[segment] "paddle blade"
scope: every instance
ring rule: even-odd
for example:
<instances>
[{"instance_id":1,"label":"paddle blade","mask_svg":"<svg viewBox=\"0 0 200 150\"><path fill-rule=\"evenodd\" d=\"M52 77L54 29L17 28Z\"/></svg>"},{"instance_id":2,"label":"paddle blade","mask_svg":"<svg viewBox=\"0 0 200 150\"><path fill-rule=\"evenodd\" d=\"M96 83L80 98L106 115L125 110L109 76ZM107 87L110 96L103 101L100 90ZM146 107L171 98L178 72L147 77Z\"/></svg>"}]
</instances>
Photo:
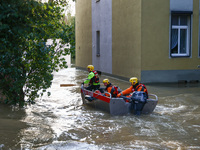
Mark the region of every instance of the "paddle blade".
<instances>
[{"instance_id":1,"label":"paddle blade","mask_svg":"<svg viewBox=\"0 0 200 150\"><path fill-rule=\"evenodd\" d=\"M60 84L60 87L65 87L72 86L76 86L76 84Z\"/></svg>"}]
</instances>

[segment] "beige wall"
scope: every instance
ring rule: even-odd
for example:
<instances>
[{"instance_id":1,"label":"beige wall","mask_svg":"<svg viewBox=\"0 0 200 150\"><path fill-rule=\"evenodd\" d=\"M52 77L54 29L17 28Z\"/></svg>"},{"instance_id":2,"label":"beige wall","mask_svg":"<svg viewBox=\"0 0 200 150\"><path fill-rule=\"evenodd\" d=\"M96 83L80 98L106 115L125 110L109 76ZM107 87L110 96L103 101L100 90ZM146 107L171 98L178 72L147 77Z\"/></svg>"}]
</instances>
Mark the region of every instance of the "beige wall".
<instances>
[{"instance_id":1,"label":"beige wall","mask_svg":"<svg viewBox=\"0 0 200 150\"><path fill-rule=\"evenodd\" d=\"M91 10L91 0L76 0L76 66L83 67L85 68L88 64L92 64L92 22L91 17L92 19Z\"/></svg>"},{"instance_id":2,"label":"beige wall","mask_svg":"<svg viewBox=\"0 0 200 150\"><path fill-rule=\"evenodd\" d=\"M193 64L191 64L191 69L197 69L197 65L200 65L200 58L198 56L199 52L198 54L198 49L199 31L200 33L199 28L199 0L193 0L193 27L192 27L193 29L192 36L193 34L192 39L192 52Z\"/></svg>"},{"instance_id":3,"label":"beige wall","mask_svg":"<svg viewBox=\"0 0 200 150\"><path fill-rule=\"evenodd\" d=\"M113 0L112 3L112 57L112 64L113 64L112 68L112 73L115 75L126 77L128 78L134 76L140 77L141 65L141 0Z\"/></svg>"},{"instance_id":4,"label":"beige wall","mask_svg":"<svg viewBox=\"0 0 200 150\"><path fill-rule=\"evenodd\" d=\"M170 11L169 4L169 0L142 0L142 24L141 28L142 32L142 70L160 70L169 68L167 67L169 59L169 16L170 14L169 9Z\"/></svg>"}]
</instances>

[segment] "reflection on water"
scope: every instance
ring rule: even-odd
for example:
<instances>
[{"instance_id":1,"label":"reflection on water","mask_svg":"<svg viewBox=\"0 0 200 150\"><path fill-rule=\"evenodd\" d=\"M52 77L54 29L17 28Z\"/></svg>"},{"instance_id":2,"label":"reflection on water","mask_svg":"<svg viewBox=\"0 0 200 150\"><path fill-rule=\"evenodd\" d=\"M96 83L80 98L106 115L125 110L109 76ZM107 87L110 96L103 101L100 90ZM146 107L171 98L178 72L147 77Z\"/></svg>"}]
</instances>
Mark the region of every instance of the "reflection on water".
<instances>
[{"instance_id":1,"label":"reflection on water","mask_svg":"<svg viewBox=\"0 0 200 150\"><path fill-rule=\"evenodd\" d=\"M22 121L21 121L25 116L26 114L24 109L22 109L11 107L1 104L0 105L0 150L3 149L16 149L16 147L20 147L18 143L21 139L20 134L20 130L22 130L27 127L26 123L25 123Z\"/></svg>"},{"instance_id":2,"label":"reflection on water","mask_svg":"<svg viewBox=\"0 0 200 150\"><path fill-rule=\"evenodd\" d=\"M12 110L10 107L0 106L0 149L25 149L48 150L61 150L70 149L74 150L81 149L196 149L200 149L200 122L200 92L200 86L197 84L192 85L187 84L182 86L174 84L147 85L149 92L157 95L159 99L158 105L153 113L149 115L133 116L135 115L121 116L111 116L106 112L94 109L87 106L83 106L80 94L80 85L87 76L87 72L73 68L69 68L54 74L55 75L52 87L48 90L52 93L50 97L44 96L40 99L38 99L35 105L29 106L24 110ZM129 83L124 81L102 75L100 81L108 77L112 83L119 86L122 89L129 87ZM71 83L75 84L78 86L60 87L60 84L69 84Z\"/></svg>"}]
</instances>

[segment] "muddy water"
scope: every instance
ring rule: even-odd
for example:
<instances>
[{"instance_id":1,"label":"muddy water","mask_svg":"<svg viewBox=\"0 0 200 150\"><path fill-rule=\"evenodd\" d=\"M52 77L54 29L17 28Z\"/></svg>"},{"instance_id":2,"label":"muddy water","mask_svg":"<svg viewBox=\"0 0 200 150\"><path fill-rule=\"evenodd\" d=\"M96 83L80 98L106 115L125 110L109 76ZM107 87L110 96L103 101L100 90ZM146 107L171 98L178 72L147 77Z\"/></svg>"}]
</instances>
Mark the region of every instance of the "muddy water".
<instances>
[{"instance_id":1,"label":"muddy water","mask_svg":"<svg viewBox=\"0 0 200 150\"><path fill-rule=\"evenodd\" d=\"M12 108L4 105L0 105L0 150L15 149L22 149L27 150L31 149L40 150L61 150L70 149L74 150L85 149L138 149L167 149L171 150L178 149L189 149L193 150L200 149L200 85L198 84L175 85L169 84L151 85L147 85L149 92L157 95L159 99L159 102L153 114L137 116L132 115L124 116L111 116L106 112L98 110L82 105L80 94L80 85L87 76L87 72L73 68L69 68L54 74L55 75L52 86L49 90L52 94L50 97L44 96L37 100L36 104L29 106L25 109ZM122 89L129 87L129 83L118 79L108 77L112 83L119 86ZM61 87L59 86L64 83L70 83L77 84L77 86ZM108 76L101 75L101 81Z\"/></svg>"}]
</instances>

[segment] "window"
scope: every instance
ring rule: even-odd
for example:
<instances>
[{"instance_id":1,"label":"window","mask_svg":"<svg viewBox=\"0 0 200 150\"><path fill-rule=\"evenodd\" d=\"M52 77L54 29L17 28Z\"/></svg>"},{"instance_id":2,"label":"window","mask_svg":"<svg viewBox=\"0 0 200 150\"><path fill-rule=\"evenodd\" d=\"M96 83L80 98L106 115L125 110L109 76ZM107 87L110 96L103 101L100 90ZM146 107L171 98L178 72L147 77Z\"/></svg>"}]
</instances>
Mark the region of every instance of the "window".
<instances>
[{"instance_id":1,"label":"window","mask_svg":"<svg viewBox=\"0 0 200 150\"><path fill-rule=\"evenodd\" d=\"M101 0L96 0L96 2L99 2Z\"/></svg>"},{"instance_id":2,"label":"window","mask_svg":"<svg viewBox=\"0 0 200 150\"><path fill-rule=\"evenodd\" d=\"M191 13L189 14L180 14L172 13L171 20L171 42L170 51L171 57L183 57L190 56L191 34L191 30L190 26L191 22L190 19Z\"/></svg>"},{"instance_id":3,"label":"window","mask_svg":"<svg viewBox=\"0 0 200 150\"><path fill-rule=\"evenodd\" d=\"M99 58L100 54L100 31L96 31L96 56L98 56Z\"/></svg>"}]
</instances>

